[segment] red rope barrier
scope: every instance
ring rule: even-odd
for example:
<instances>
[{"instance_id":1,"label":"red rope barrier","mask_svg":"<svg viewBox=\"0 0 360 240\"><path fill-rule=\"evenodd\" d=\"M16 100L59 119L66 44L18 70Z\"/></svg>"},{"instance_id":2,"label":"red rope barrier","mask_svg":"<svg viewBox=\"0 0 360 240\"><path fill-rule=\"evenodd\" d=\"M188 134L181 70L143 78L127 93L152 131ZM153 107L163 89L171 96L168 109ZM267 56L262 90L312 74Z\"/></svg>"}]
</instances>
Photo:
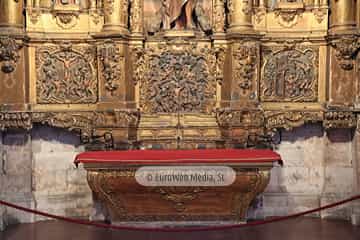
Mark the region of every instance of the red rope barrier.
<instances>
[{"instance_id":1,"label":"red rope barrier","mask_svg":"<svg viewBox=\"0 0 360 240\"><path fill-rule=\"evenodd\" d=\"M243 224L234 224L221 226L199 227L190 227L186 228L182 227L171 228L151 227L144 227L122 226L110 225L106 224L98 223L91 221L69 218L39 211L27 208L20 206L7 202L0 200L0 205L2 205L23 211L46 217L55 219L67 222L78 224L118 230L141 231L164 232L181 232L204 231L208 231L223 230L235 228L240 228L250 226L254 226L277 222L290 219L331 208L353 201L360 199L360 194L347 199L321 207L286 216L278 217L272 219L256 221Z\"/></svg>"}]
</instances>

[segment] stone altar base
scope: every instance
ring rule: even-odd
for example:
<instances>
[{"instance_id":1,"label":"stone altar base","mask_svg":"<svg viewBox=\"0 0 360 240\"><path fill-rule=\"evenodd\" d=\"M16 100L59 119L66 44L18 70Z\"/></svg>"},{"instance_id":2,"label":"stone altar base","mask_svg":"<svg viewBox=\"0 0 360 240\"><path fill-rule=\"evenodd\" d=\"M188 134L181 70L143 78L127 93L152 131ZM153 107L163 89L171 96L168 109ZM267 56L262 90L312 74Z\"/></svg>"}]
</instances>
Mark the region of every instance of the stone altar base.
<instances>
[{"instance_id":1,"label":"stone altar base","mask_svg":"<svg viewBox=\"0 0 360 240\"><path fill-rule=\"evenodd\" d=\"M193 161L188 164L184 163L186 159L178 164L171 164L166 161L160 161L162 166L186 165L207 166L227 166L232 168L236 174L235 180L230 186L153 186L144 186L139 184L135 178L135 171L142 166L159 165L159 162L137 163L106 161L102 163L91 157L85 157L84 167L87 171L87 179L90 187L96 196L106 207L110 215L111 222L121 224L135 222L141 223L146 222L157 225L185 225L206 222L216 224L221 221L222 222L241 223L246 221L245 217L249 206L252 200L258 195L263 192L270 179L270 171L273 165L272 161L264 162L265 158L259 161L254 161L250 160L243 162L232 162L220 161L219 163L199 161L196 165ZM77 159L78 162L82 162L80 153ZM160 151L147 151L153 154ZM226 155L222 157L226 160ZM264 150L268 152L272 151Z\"/></svg>"}]
</instances>

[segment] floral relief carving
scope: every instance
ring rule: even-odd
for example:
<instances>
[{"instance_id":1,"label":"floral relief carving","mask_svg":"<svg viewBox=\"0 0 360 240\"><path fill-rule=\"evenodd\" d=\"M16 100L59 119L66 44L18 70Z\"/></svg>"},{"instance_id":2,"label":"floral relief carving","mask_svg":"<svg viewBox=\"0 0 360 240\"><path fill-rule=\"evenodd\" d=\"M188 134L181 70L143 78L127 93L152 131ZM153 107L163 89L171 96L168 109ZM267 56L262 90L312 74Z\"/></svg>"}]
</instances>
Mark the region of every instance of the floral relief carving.
<instances>
[{"instance_id":1,"label":"floral relief carving","mask_svg":"<svg viewBox=\"0 0 360 240\"><path fill-rule=\"evenodd\" d=\"M97 91L98 93L96 70L96 51L94 47L88 46L80 46L74 47L69 43L65 43L59 46L46 46L37 49L36 54L37 80L37 103L95 103L97 100Z\"/></svg>"},{"instance_id":2,"label":"floral relief carving","mask_svg":"<svg viewBox=\"0 0 360 240\"><path fill-rule=\"evenodd\" d=\"M262 72L261 88L261 99L264 101L287 101L291 102L306 101L317 101L318 65L318 49L310 47L297 48L293 47L286 47L282 49L277 48L269 49L264 49L263 54L264 54L263 59L264 60Z\"/></svg>"}]
</instances>

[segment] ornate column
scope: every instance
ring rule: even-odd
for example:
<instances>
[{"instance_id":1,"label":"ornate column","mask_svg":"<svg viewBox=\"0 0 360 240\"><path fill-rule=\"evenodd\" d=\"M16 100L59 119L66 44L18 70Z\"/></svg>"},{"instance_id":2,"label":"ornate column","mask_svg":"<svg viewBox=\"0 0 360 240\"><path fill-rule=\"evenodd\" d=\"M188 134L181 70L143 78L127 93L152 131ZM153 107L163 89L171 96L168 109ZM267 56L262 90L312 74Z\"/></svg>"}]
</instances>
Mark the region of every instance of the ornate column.
<instances>
[{"instance_id":1,"label":"ornate column","mask_svg":"<svg viewBox=\"0 0 360 240\"><path fill-rule=\"evenodd\" d=\"M354 31L356 28L356 1L354 0L331 0L331 8L330 29L330 33L342 33L350 31Z\"/></svg>"},{"instance_id":2,"label":"ornate column","mask_svg":"<svg viewBox=\"0 0 360 240\"><path fill-rule=\"evenodd\" d=\"M103 4L104 8L104 25L102 31L106 32L116 33L124 35L123 34L127 35L129 31L128 30L128 0L104 0Z\"/></svg>"},{"instance_id":3,"label":"ornate column","mask_svg":"<svg viewBox=\"0 0 360 240\"><path fill-rule=\"evenodd\" d=\"M229 27L228 32L231 33L244 33L244 34L253 32L252 15L252 0L229 0L228 2L229 16L228 15Z\"/></svg>"},{"instance_id":4,"label":"ornate column","mask_svg":"<svg viewBox=\"0 0 360 240\"><path fill-rule=\"evenodd\" d=\"M22 15L23 5L23 1L21 0L1 0L0 3L0 29L6 29L12 32L22 32L24 24L23 13ZM0 30L1 33L4 30Z\"/></svg>"}]
</instances>

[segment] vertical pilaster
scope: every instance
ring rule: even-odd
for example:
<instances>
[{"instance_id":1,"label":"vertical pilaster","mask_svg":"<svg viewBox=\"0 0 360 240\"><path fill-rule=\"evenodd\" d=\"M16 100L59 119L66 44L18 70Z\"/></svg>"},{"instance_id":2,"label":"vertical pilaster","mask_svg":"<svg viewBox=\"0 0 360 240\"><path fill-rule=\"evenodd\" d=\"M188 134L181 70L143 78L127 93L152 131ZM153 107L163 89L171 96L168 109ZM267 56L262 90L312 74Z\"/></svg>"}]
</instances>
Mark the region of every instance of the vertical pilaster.
<instances>
[{"instance_id":1,"label":"vertical pilaster","mask_svg":"<svg viewBox=\"0 0 360 240\"><path fill-rule=\"evenodd\" d=\"M131 34L134 36L143 36L143 31L144 31L143 27L144 25L143 6L143 1L145 0L131 0L131 8L130 13L131 11L130 24Z\"/></svg>"}]
</instances>

